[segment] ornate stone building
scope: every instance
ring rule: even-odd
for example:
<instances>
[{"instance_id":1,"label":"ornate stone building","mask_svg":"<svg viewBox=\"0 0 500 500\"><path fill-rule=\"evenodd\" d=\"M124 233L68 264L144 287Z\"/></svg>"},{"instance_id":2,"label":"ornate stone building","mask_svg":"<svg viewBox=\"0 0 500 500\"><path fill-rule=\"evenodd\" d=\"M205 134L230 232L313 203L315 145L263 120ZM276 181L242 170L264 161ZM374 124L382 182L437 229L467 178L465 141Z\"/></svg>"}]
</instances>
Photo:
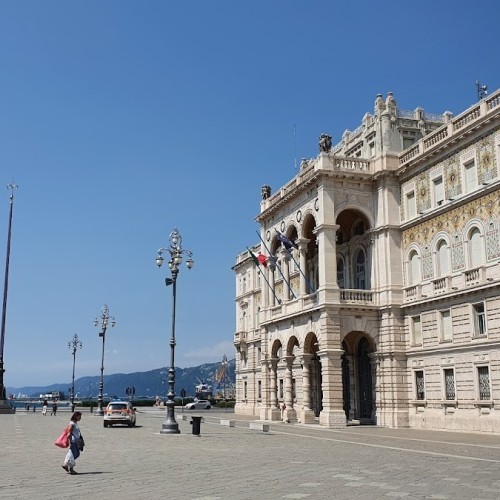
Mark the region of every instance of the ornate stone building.
<instances>
[{"instance_id":1,"label":"ornate stone building","mask_svg":"<svg viewBox=\"0 0 500 500\"><path fill-rule=\"evenodd\" d=\"M235 413L253 415L258 419L321 424L327 427L342 427L348 424L367 423L396 427L500 432L500 90L455 117L450 112L434 116L419 108L410 112L399 109L393 95L377 96L373 114L366 113L358 130L344 132L341 142L332 147L331 136L322 133L318 157L302 161L299 174L274 193L265 185L258 217L261 242L236 257L236 318L237 400Z\"/></svg>"}]
</instances>

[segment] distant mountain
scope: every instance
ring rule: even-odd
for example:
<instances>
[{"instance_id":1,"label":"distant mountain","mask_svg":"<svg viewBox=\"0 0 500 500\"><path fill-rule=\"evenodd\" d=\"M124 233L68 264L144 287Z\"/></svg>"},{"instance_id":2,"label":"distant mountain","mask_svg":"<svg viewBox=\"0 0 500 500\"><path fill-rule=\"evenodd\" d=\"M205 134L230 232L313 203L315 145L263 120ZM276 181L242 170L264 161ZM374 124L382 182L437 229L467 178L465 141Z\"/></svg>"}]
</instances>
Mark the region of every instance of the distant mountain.
<instances>
[{"instance_id":1,"label":"distant mountain","mask_svg":"<svg viewBox=\"0 0 500 500\"><path fill-rule=\"evenodd\" d=\"M157 395L164 397L168 391L168 368L164 367L145 372L138 372L127 374L118 374L104 375L104 393L109 397L125 397L127 387L135 387L135 398L153 398ZM219 391L223 391L223 384L216 383L216 372L221 366L221 362L216 362L188 368L175 368L175 391L178 397L181 389L185 389L188 397L194 397L195 391L195 386L201 382L212 385L214 395ZM58 383L46 386L7 387L7 394L13 394L16 398L19 394L37 398L42 394L58 391L68 395L71 385L71 381L64 383ZM75 394L78 399L96 398L99 391L100 376L87 376L75 380ZM235 382L235 359L229 361L226 379L226 387L234 386Z\"/></svg>"}]
</instances>

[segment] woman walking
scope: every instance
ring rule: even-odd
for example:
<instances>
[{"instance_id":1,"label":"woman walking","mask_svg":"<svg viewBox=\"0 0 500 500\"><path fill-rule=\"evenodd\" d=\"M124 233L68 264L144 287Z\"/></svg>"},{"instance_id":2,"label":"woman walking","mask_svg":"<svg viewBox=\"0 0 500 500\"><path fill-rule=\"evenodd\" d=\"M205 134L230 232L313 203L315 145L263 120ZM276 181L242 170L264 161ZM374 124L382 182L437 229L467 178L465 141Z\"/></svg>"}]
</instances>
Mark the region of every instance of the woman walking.
<instances>
[{"instance_id":1,"label":"woman walking","mask_svg":"<svg viewBox=\"0 0 500 500\"><path fill-rule=\"evenodd\" d=\"M67 473L74 475L78 473L74 469L76 459L79 457L80 453L79 441L81 437L80 429L78 423L81 419L81 412L75 412L72 416L69 424L66 430L66 434L68 438L70 446L63 463L62 467Z\"/></svg>"}]
</instances>

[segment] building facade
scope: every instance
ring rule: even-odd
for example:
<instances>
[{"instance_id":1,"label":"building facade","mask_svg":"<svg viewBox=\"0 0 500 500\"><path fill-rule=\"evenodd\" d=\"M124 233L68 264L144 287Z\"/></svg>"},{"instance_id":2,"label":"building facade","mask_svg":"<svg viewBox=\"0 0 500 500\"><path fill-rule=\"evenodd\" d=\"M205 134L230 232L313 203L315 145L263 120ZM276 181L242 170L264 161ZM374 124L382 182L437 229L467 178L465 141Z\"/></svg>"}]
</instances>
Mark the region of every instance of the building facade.
<instances>
[{"instance_id":1,"label":"building facade","mask_svg":"<svg viewBox=\"0 0 500 500\"><path fill-rule=\"evenodd\" d=\"M344 132L341 142L333 146L327 133L320 137L318 157L302 160L299 173L275 193L264 185L259 216L261 242L237 256L234 268L236 276L236 413L252 415L258 419L319 424L330 428L369 422L383 426L459 430L500 433L500 90L459 114L432 115L419 108L412 111L400 110L393 95L377 96L373 113L366 113L358 130Z\"/></svg>"}]
</instances>

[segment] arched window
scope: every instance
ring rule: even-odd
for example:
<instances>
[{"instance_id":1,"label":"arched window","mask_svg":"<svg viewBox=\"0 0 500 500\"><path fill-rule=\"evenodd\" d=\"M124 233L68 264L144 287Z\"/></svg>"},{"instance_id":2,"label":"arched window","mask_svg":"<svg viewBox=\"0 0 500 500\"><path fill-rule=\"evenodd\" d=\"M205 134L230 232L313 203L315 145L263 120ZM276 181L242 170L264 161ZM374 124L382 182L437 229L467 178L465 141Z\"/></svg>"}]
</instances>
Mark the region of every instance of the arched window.
<instances>
[{"instance_id":1,"label":"arched window","mask_svg":"<svg viewBox=\"0 0 500 500\"><path fill-rule=\"evenodd\" d=\"M469 259L470 267L473 268L481 266L484 262L484 255L482 241L481 233L478 227L474 227L469 233Z\"/></svg>"},{"instance_id":2,"label":"arched window","mask_svg":"<svg viewBox=\"0 0 500 500\"><path fill-rule=\"evenodd\" d=\"M365 258L365 254L363 250L359 250L356 257L356 264L355 277L356 289L366 289L366 273Z\"/></svg>"},{"instance_id":3,"label":"arched window","mask_svg":"<svg viewBox=\"0 0 500 500\"><path fill-rule=\"evenodd\" d=\"M338 286L341 290L345 288L345 267L344 262L342 258L339 258L337 262L337 280Z\"/></svg>"},{"instance_id":4,"label":"arched window","mask_svg":"<svg viewBox=\"0 0 500 500\"><path fill-rule=\"evenodd\" d=\"M409 285L415 285L421 282L420 261L419 256L416 250L413 250L410 254L409 258L408 281Z\"/></svg>"},{"instance_id":5,"label":"arched window","mask_svg":"<svg viewBox=\"0 0 500 500\"><path fill-rule=\"evenodd\" d=\"M436 249L437 253L437 276L446 276L450 273L451 269L450 262L450 257L448 243L443 239L438 242Z\"/></svg>"}]
</instances>

